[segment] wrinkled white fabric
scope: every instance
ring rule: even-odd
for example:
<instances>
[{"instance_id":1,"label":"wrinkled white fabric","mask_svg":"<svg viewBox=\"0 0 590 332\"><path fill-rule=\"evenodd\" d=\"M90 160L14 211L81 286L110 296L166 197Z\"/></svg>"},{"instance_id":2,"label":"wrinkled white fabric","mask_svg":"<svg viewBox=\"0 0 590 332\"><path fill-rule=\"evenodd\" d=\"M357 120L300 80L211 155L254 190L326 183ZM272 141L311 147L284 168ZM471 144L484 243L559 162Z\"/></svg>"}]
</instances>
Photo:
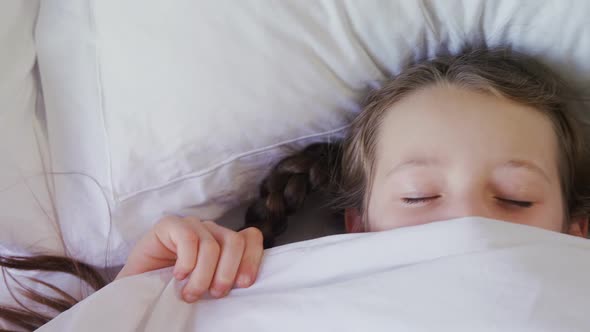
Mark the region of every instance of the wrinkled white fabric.
<instances>
[{"instance_id":1,"label":"wrinkled white fabric","mask_svg":"<svg viewBox=\"0 0 590 332\"><path fill-rule=\"evenodd\" d=\"M182 284L174 279L169 268L123 279L111 284L47 324L39 331L257 331L524 331L588 331L590 320L587 310L590 306L590 264L590 244L588 240L526 226L479 218L464 218L376 233L338 235L283 246L267 250L257 283L248 289L235 289L224 299L204 299L195 304L183 303L179 297Z\"/></svg>"}]
</instances>

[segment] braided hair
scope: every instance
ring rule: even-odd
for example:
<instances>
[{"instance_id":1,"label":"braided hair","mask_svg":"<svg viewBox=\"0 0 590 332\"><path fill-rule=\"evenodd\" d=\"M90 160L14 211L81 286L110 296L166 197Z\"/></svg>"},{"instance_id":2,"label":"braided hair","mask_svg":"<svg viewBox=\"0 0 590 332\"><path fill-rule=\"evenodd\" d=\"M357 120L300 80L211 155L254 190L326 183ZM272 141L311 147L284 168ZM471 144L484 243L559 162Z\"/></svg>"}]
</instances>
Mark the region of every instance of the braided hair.
<instances>
[{"instance_id":1,"label":"braided hair","mask_svg":"<svg viewBox=\"0 0 590 332\"><path fill-rule=\"evenodd\" d=\"M286 230L288 218L303 206L306 196L314 192L321 192L329 196L334 194L334 184L339 183L341 158L341 143L315 143L308 146L303 150L285 158L278 162L261 184L259 198L250 204L246 212L244 228L253 227L260 229L263 234L265 248L273 247L276 238Z\"/></svg>"}]
</instances>

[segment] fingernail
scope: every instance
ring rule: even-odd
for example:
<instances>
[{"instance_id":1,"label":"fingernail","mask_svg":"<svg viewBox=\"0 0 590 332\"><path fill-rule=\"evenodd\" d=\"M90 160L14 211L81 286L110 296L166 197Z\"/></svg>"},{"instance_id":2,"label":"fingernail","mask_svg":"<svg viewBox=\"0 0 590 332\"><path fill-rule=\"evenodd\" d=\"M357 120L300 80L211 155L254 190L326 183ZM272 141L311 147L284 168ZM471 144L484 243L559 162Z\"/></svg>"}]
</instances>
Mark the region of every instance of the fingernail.
<instances>
[{"instance_id":1,"label":"fingernail","mask_svg":"<svg viewBox=\"0 0 590 332\"><path fill-rule=\"evenodd\" d=\"M248 287L250 283L250 279L251 280L249 276L245 274L241 274L243 275L240 275L237 281L238 288L239 287Z\"/></svg>"},{"instance_id":2,"label":"fingernail","mask_svg":"<svg viewBox=\"0 0 590 332\"><path fill-rule=\"evenodd\" d=\"M224 292L218 289L214 288L210 290L210 295L216 298L222 297L224 294Z\"/></svg>"},{"instance_id":3,"label":"fingernail","mask_svg":"<svg viewBox=\"0 0 590 332\"><path fill-rule=\"evenodd\" d=\"M190 303L197 301L199 297L197 295L191 294L186 294L184 297L185 301L186 301Z\"/></svg>"}]
</instances>

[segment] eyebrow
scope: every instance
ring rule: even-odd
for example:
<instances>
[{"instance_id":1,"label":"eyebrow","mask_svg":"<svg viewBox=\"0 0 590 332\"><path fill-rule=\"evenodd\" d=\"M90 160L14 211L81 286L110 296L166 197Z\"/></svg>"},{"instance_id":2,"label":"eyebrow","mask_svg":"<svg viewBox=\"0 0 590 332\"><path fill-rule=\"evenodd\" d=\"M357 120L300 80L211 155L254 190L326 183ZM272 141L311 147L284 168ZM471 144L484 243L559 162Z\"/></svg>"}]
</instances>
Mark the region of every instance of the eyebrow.
<instances>
[{"instance_id":1,"label":"eyebrow","mask_svg":"<svg viewBox=\"0 0 590 332\"><path fill-rule=\"evenodd\" d=\"M522 168L527 169L537 174L542 176L546 181L551 182L550 178L542 168L533 162L531 161L519 159L513 159L499 166L499 168Z\"/></svg>"},{"instance_id":2,"label":"eyebrow","mask_svg":"<svg viewBox=\"0 0 590 332\"><path fill-rule=\"evenodd\" d=\"M392 168L386 173L385 177L387 177L394 173L406 168L413 167L430 167L439 165L443 162L439 159L435 158L413 158L402 162L396 165ZM522 159L511 159L496 168L521 168L526 169L535 173L542 176L546 181L551 182L550 178L542 168L536 164L534 162Z\"/></svg>"},{"instance_id":3,"label":"eyebrow","mask_svg":"<svg viewBox=\"0 0 590 332\"><path fill-rule=\"evenodd\" d=\"M436 158L413 158L408 160L407 160L400 163L391 168L386 174L385 177L387 177L394 173L406 168L413 167L427 167L436 166L441 164L441 160Z\"/></svg>"}]
</instances>

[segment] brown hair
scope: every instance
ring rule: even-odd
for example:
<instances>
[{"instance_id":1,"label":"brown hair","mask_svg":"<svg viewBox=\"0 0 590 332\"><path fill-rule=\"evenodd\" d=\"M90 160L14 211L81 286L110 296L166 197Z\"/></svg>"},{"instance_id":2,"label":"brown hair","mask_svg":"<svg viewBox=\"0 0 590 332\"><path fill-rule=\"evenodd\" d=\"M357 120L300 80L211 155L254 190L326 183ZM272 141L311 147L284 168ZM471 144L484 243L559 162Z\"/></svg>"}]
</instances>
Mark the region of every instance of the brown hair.
<instances>
[{"instance_id":1,"label":"brown hair","mask_svg":"<svg viewBox=\"0 0 590 332\"><path fill-rule=\"evenodd\" d=\"M353 122L345 139L341 142L312 144L301 151L280 161L272 170L260 186L260 197L249 206L245 218L245 227L255 226L263 232L265 248L273 246L276 238L286 230L288 217L301 207L309 193L320 191L330 196L335 208L353 207L365 212L370 190L376 143L381 120L391 106L408 94L429 85L445 83L452 84L472 90L498 95L533 107L544 113L552 122L558 138L560 151L559 162L560 178L567 216L587 216L590 211L590 169L579 122L568 103L576 99L572 90L549 69L530 57L505 49L483 49L466 50L457 56L441 56L435 59L416 63L394 78L383 83L381 87L369 93L362 111ZM15 257L0 257L0 266L4 268L66 272L78 276L95 289L99 289L106 283L92 267L68 258L51 256ZM0 307L0 317L25 329L33 330L51 319L29 309L17 300L21 308ZM39 280L34 280L55 291L61 297L50 298L23 286L22 294L30 299L59 311L63 311L75 304L77 300L62 291Z\"/></svg>"},{"instance_id":2,"label":"brown hair","mask_svg":"<svg viewBox=\"0 0 590 332\"><path fill-rule=\"evenodd\" d=\"M322 191L331 195L334 208L350 207L359 209L365 216L371 187L375 156L375 149L381 121L391 106L412 92L430 85L449 84L471 90L500 96L537 109L550 119L558 138L559 154L559 170L566 220L574 216L588 216L590 212L590 169L580 121L576 117L570 103L580 99L574 91L554 73L535 59L507 48L485 49L468 49L456 56L447 55L413 64L394 78L386 81L382 86L368 94L362 112L355 118L343 143L317 143L281 161L270 173L261 186L260 197L249 207L244 227L257 227L263 232L266 247L272 246L276 237L286 229L287 219L303 202L310 191Z\"/></svg>"},{"instance_id":3,"label":"brown hair","mask_svg":"<svg viewBox=\"0 0 590 332\"><path fill-rule=\"evenodd\" d=\"M8 276L20 286L19 293L31 301L44 305L58 312L62 312L68 309L74 305L79 301L62 290L54 286L36 278L28 277L28 279L44 286L48 289L54 292L57 296L51 297L45 295L24 285L15 278L7 269L14 269L26 271L36 271L59 272L70 274L76 276L86 283L95 290L98 290L106 285L104 278L90 265L75 260L70 258L50 255L39 255L35 256L12 256L10 257L0 256L0 264L6 288L9 289L10 294L20 307L16 307L0 306L0 318L15 325L31 331L38 328L53 318L41 313L36 312L24 304L13 294L8 283Z\"/></svg>"}]
</instances>

